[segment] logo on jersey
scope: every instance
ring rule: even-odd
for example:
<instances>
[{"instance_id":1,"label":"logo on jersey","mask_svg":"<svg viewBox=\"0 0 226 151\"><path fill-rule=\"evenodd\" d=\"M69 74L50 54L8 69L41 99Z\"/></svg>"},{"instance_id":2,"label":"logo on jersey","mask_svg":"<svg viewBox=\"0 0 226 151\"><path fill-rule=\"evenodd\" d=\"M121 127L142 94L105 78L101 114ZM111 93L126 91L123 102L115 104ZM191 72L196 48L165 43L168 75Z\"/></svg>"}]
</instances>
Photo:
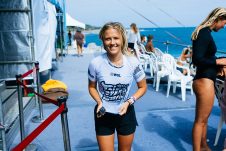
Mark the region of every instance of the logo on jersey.
<instances>
[{"instance_id":1,"label":"logo on jersey","mask_svg":"<svg viewBox=\"0 0 226 151\"><path fill-rule=\"evenodd\" d=\"M117 77L121 77L121 75L117 73L112 73L111 71L110 75L113 76Z\"/></svg>"},{"instance_id":2,"label":"logo on jersey","mask_svg":"<svg viewBox=\"0 0 226 151\"><path fill-rule=\"evenodd\" d=\"M100 91L103 92L102 99L109 102L114 102L124 100L124 99L126 96L126 95L128 88L129 84L119 84L121 83L117 84L113 85L114 84L106 84L105 81L101 81L100 84Z\"/></svg>"}]
</instances>

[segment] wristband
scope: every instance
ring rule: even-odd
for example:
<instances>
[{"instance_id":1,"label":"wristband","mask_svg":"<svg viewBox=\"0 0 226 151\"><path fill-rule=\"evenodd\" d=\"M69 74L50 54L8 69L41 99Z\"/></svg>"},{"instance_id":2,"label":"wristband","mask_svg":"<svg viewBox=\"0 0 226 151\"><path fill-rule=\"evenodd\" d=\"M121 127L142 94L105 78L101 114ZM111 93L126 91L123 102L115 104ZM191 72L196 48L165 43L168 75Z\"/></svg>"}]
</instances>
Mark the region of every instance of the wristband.
<instances>
[{"instance_id":1,"label":"wristband","mask_svg":"<svg viewBox=\"0 0 226 151\"><path fill-rule=\"evenodd\" d=\"M136 100L135 97L131 96L127 101L128 101L130 105L133 105L134 104Z\"/></svg>"}]
</instances>

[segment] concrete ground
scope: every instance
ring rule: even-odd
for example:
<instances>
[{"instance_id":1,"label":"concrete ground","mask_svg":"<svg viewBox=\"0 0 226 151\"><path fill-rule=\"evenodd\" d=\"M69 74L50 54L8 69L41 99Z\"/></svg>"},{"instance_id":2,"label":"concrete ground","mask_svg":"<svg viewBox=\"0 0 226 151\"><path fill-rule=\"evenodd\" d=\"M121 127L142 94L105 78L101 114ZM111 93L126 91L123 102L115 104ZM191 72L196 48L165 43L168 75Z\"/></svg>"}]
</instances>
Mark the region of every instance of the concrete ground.
<instances>
[{"instance_id":1,"label":"concrete ground","mask_svg":"<svg viewBox=\"0 0 226 151\"><path fill-rule=\"evenodd\" d=\"M135 104L136 114L139 125L136 130L135 137L132 149L134 151L160 151L164 150L171 151L191 151L192 149L191 131L194 118L195 96L191 95L188 90L186 94L186 101L182 103L181 98L180 90L178 87L176 95L171 92L168 98L166 96L166 84L161 84L159 92L155 91L152 84L148 82L148 90L144 96ZM78 57L73 50L69 50L69 53L58 62L58 70L55 71L52 78L63 81L68 87L69 93L70 95L67 103L68 107L68 117L71 147L72 151L98 151L98 146L95 135L93 112L93 109L95 105L95 101L89 95L87 86L88 82L87 71L88 65L91 59L100 53L90 53L86 52L82 57ZM39 151L63 151L64 149L60 117L59 117L49 125L32 143L37 145ZM224 137L226 136L226 131L224 126L217 146L213 146L219 118L220 110L216 99L209 121L208 128L208 143L213 151L221 151L223 148ZM46 117L56 110L56 106L49 104L44 104L44 115ZM29 119L26 123L26 133L28 134L36 128L40 124L32 123ZM36 108L32 113L31 117L38 114L38 110ZM12 147L19 143L19 135L12 146ZM131 94L137 88L133 85ZM117 148L117 139L115 139L115 148Z\"/></svg>"}]
</instances>

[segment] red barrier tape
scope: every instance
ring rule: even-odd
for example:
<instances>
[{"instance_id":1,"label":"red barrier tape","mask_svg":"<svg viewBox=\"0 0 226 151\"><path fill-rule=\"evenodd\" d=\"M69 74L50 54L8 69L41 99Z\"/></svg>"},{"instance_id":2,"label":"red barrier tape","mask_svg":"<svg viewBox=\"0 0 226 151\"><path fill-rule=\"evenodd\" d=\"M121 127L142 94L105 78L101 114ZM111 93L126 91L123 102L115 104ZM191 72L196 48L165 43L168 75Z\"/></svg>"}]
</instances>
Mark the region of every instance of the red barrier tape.
<instances>
[{"instance_id":1,"label":"red barrier tape","mask_svg":"<svg viewBox=\"0 0 226 151\"><path fill-rule=\"evenodd\" d=\"M37 69L35 68L33 69L32 69L22 75L22 79L23 78L31 74L34 70L35 69Z\"/></svg>"},{"instance_id":2,"label":"red barrier tape","mask_svg":"<svg viewBox=\"0 0 226 151\"><path fill-rule=\"evenodd\" d=\"M58 105L58 103L54 100L44 96L36 92L32 89L30 89L20 81L18 80L17 79L17 83L21 85L27 90L29 91L27 92L31 92L34 93L38 96L49 102L53 104Z\"/></svg>"},{"instance_id":3,"label":"red barrier tape","mask_svg":"<svg viewBox=\"0 0 226 151\"><path fill-rule=\"evenodd\" d=\"M14 148L13 147L12 151L21 151L34 140L46 127L64 110L65 106L63 103L57 110L53 113L41 124L29 135L19 144Z\"/></svg>"}]
</instances>

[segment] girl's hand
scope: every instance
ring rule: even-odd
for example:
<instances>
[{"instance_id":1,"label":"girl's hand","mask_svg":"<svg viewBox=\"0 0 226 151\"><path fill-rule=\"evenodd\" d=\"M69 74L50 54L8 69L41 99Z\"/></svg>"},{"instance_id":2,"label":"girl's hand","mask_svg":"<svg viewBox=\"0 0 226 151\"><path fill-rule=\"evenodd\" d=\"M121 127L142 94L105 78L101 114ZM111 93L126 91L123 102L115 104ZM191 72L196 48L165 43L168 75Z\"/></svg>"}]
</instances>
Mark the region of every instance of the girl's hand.
<instances>
[{"instance_id":1,"label":"girl's hand","mask_svg":"<svg viewBox=\"0 0 226 151\"><path fill-rule=\"evenodd\" d=\"M119 111L119 114L122 115L126 114L127 110L129 106L130 105L128 101L127 101L123 103Z\"/></svg>"},{"instance_id":2,"label":"girl's hand","mask_svg":"<svg viewBox=\"0 0 226 151\"><path fill-rule=\"evenodd\" d=\"M101 102L99 103L98 104L98 105L96 113L98 113L100 109L103 105L102 106L102 102Z\"/></svg>"}]
</instances>

